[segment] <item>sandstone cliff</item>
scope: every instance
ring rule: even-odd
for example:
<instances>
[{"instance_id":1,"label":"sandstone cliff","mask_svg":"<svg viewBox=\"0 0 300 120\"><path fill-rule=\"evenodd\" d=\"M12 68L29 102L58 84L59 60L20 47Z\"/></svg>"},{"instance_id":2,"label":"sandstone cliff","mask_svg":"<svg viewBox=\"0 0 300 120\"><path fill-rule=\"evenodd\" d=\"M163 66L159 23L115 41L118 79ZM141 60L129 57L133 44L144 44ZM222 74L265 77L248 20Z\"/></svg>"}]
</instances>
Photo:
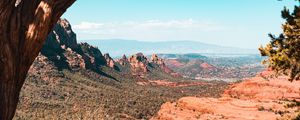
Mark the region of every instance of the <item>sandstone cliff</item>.
<instances>
[{"instance_id":1,"label":"sandstone cliff","mask_svg":"<svg viewBox=\"0 0 300 120\"><path fill-rule=\"evenodd\" d=\"M124 54L121 59L118 60L119 64L123 66L127 65L128 63L129 65L129 60L127 58L125 54Z\"/></svg>"},{"instance_id":2,"label":"sandstone cliff","mask_svg":"<svg viewBox=\"0 0 300 120\"><path fill-rule=\"evenodd\" d=\"M161 69L165 72L172 75L172 76L177 77L183 77L178 73L173 71L173 70L166 66L164 59L160 58L155 54L154 53L151 57L150 62L158 65L160 68Z\"/></svg>"},{"instance_id":3,"label":"sandstone cliff","mask_svg":"<svg viewBox=\"0 0 300 120\"><path fill-rule=\"evenodd\" d=\"M57 23L54 28L49 35L42 49L41 54L37 58L37 60L48 60L48 62L51 62L56 69L61 70L66 69L74 71L83 70L91 70L98 73L103 73L101 68L104 66L107 66L118 72L118 74L131 75L138 76L141 78L155 78L152 76L157 76L157 79L166 78L162 76L166 76L170 75L174 77L182 77L177 73L172 70L166 66L164 60L160 58L155 54L152 55L152 57L148 58L142 53L132 54L128 59L124 54L121 59L115 60L107 53L103 55L100 50L96 47L92 46L87 43L77 43L76 34L74 33L70 24L66 19L60 19ZM157 74L163 72L160 76ZM39 64L39 61L34 63ZM36 69L33 68L31 71Z\"/></svg>"},{"instance_id":4,"label":"sandstone cliff","mask_svg":"<svg viewBox=\"0 0 300 120\"><path fill-rule=\"evenodd\" d=\"M46 41L42 49L41 53L38 57L38 59L41 58L45 57L49 60L53 62L55 66L59 69L67 69L74 70L85 69L89 69L95 71L100 71L100 67L106 65L106 61L104 57L98 48L92 46L86 43L82 43L78 44L77 42L76 35L72 30L72 28L69 22L65 19L60 19L55 26L48 36Z\"/></svg>"},{"instance_id":5,"label":"sandstone cliff","mask_svg":"<svg viewBox=\"0 0 300 120\"><path fill-rule=\"evenodd\" d=\"M149 62L145 56L141 53L136 53L138 54L132 55L129 59L129 63L131 64L133 75L138 75L142 76L149 71Z\"/></svg>"},{"instance_id":6,"label":"sandstone cliff","mask_svg":"<svg viewBox=\"0 0 300 120\"><path fill-rule=\"evenodd\" d=\"M166 66L164 61L161 57L160 59L156 54L154 54L149 58L148 58L142 53L138 53L133 55L131 55L128 60L125 55L120 59L118 61L121 65L125 65L129 63L131 68L132 74L137 76L144 77L148 75L152 74L157 71L160 71L166 74L168 74L174 77L180 77L182 76L172 70Z\"/></svg>"},{"instance_id":7,"label":"sandstone cliff","mask_svg":"<svg viewBox=\"0 0 300 120\"><path fill-rule=\"evenodd\" d=\"M108 66L112 68L115 68L115 62L110 56L107 52L105 55L104 53L104 57Z\"/></svg>"}]
</instances>

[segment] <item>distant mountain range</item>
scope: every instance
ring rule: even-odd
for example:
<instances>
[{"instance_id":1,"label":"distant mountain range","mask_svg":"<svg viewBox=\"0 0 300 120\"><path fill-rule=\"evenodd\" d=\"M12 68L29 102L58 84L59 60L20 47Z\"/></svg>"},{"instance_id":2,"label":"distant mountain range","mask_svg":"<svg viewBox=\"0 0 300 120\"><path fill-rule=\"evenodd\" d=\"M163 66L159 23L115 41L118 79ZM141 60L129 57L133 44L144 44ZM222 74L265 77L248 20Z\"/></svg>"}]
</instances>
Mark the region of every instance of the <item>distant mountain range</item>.
<instances>
[{"instance_id":1,"label":"distant mountain range","mask_svg":"<svg viewBox=\"0 0 300 120\"><path fill-rule=\"evenodd\" d=\"M147 55L155 53L161 53L166 54L170 53L175 54L198 53L209 54L258 54L258 50L254 49L245 49L241 48L229 47L215 45L192 41L175 41L153 42L149 42L133 40L111 39L103 39L99 40L83 40L79 42L86 42L92 45L96 46L102 51L105 53L109 53L112 57L119 57L125 54L127 55L142 52Z\"/></svg>"}]
</instances>

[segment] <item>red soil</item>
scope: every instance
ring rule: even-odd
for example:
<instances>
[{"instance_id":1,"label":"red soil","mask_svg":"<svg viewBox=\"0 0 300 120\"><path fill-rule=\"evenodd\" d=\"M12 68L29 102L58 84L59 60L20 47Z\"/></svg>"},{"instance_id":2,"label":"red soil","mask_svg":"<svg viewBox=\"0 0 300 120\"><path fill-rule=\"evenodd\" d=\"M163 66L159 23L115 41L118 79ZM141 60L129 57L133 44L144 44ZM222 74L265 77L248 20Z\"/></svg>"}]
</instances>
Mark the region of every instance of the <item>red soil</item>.
<instances>
[{"instance_id":1,"label":"red soil","mask_svg":"<svg viewBox=\"0 0 300 120\"><path fill-rule=\"evenodd\" d=\"M175 59L167 59L167 62L165 62L175 67L179 67L184 65L184 64Z\"/></svg>"},{"instance_id":2,"label":"red soil","mask_svg":"<svg viewBox=\"0 0 300 120\"><path fill-rule=\"evenodd\" d=\"M207 63L204 63L200 64L201 69L202 68L209 69L214 69L215 67Z\"/></svg>"},{"instance_id":3,"label":"red soil","mask_svg":"<svg viewBox=\"0 0 300 120\"><path fill-rule=\"evenodd\" d=\"M175 87L180 87L195 86L207 85L210 83L200 82L170 82L166 80L150 80L152 81L147 81L137 82L138 85L150 85L148 84L160 86Z\"/></svg>"},{"instance_id":4,"label":"red soil","mask_svg":"<svg viewBox=\"0 0 300 120\"><path fill-rule=\"evenodd\" d=\"M219 119L242 120L275 120L281 116L278 114L276 114L276 111L288 111L292 113L300 110L299 106L289 108L284 106L288 103L286 100L293 100L300 101L300 81L289 82L286 77L282 77L274 79L267 80L260 76L258 76L245 81L240 83L234 84L227 90L226 90L221 98L208 98L186 97L182 98L176 102L172 103L169 102L162 105L160 110L153 120L181 120L212 119ZM266 71L260 75L266 75L267 73Z\"/></svg>"}]
</instances>

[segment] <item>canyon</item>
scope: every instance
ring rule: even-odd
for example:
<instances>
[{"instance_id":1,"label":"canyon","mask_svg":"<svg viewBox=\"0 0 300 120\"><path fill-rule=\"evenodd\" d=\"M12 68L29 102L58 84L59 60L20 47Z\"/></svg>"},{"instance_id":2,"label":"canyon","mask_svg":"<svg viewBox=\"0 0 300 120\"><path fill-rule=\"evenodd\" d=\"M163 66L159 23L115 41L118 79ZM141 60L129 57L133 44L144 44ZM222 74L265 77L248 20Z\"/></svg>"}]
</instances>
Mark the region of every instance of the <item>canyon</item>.
<instances>
[{"instance_id":1,"label":"canyon","mask_svg":"<svg viewBox=\"0 0 300 120\"><path fill-rule=\"evenodd\" d=\"M128 56L124 55L118 59L114 59L107 53L103 54L98 48L87 43L77 43L76 34L73 32L71 24L65 19L60 19L55 26L49 35L41 51L31 67L28 74L20 95L20 98L14 119L96 119L100 118L105 119L149 119L156 114L162 104L168 101L174 101L180 97L189 96L197 96L218 97L222 91L226 88L227 82L217 81L211 82L199 80L194 80L182 78L180 74L175 72L166 66L164 60L159 57L155 54L149 57L142 53L138 53Z\"/></svg>"},{"instance_id":2,"label":"canyon","mask_svg":"<svg viewBox=\"0 0 300 120\"><path fill-rule=\"evenodd\" d=\"M286 76L281 76L278 78L269 77L274 72L271 70L267 70L258 63L262 58L254 56L249 57L227 58L222 57L218 58L203 56L198 54L154 54L150 55L139 52L132 55L123 55L119 58L114 58L108 53L102 53L99 48L88 43L78 43L75 32L74 34L71 24L65 19L60 19L50 33L41 51L31 67L21 93L17 111L14 119L106 119L110 120L117 119L151 119L155 120L222 119L272 119L299 118L300 86L299 81L289 82ZM224 81L226 78L235 80Z\"/></svg>"}]
</instances>

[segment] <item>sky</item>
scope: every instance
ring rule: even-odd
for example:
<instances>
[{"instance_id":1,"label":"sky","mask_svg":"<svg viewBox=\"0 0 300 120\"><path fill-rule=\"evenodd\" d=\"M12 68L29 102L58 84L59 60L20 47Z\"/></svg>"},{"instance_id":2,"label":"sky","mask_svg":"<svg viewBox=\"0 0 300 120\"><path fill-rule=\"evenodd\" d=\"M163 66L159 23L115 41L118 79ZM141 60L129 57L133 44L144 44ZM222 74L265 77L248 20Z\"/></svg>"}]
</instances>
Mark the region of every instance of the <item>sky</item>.
<instances>
[{"instance_id":1,"label":"sky","mask_svg":"<svg viewBox=\"0 0 300 120\"><path fill-rule=\"evenodd\" d=\"M77 35L79 41L89 40L116 39L121 39L145 41L177 41L182 40L197 41L205 43L234 47L255 49L261 45L265 44L269 41L268 34L270 33L277 34L281 33L281 24L284 22L281 18L280 12L284 6L291 8L298 3L292 0L276 1L278 0L77 0L73 6L71 6L63 16L71 23L73 29Z\"/></svg>"}]
</instances>

